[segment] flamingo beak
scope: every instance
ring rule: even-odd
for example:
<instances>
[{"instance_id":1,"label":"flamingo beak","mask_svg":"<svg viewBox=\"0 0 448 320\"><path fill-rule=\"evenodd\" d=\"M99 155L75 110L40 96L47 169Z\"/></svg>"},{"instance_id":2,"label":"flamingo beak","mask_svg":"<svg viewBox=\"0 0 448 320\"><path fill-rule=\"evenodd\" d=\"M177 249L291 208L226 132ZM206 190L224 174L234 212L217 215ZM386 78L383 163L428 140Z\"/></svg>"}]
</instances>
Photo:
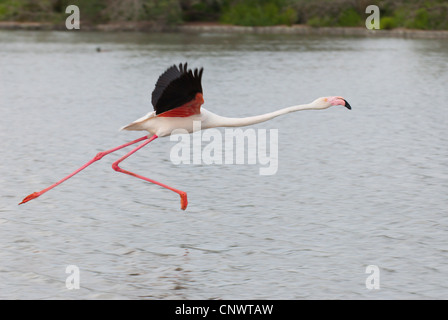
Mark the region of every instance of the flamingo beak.
<instances>
[{"instance_id":1,"label":"flamingo beak","mask_svg":"<svg viewBox=\"0 0 448 320\"><path fill-rule=\"evenodd\" d=\"M352 108L348 102L344 99L342 100L346 103L344 105L347 109L351 110Z\"/></svg>"}]
</instances>

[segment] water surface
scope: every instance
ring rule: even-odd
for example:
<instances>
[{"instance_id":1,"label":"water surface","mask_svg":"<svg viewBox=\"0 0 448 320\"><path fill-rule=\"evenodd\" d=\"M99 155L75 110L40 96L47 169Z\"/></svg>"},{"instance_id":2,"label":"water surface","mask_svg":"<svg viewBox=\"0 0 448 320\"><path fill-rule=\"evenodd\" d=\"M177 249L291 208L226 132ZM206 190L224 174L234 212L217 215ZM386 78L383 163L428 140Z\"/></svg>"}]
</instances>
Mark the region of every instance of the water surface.
<instances>
[{"instance_id":1,"label":"water surface","mask_svg":"<svg viewBox=\"0 0 448 320\"><path fill-rule=\"evenodd\" d=\"M0 299L430 299L448 299L448 251L447 238L448 150L447 125L448 41L375 38L313 37L282 35L93 33L0 31L0 149L3 156L0 166L1 197L0 216ZM101 151L143 136L138 132L118 132L118 128L151 111L150 96L157 77L171 64L187 61L194 67L204 66L203 87L207 109L226 116L248 116L311 101L320 96L343 95L353 107L352 111L337 107L323 111L304 111L280 117L252 128L278 129L279 167L275 176L259 176L259 165L175 165L170 162L170 149L176 144L167 138L158 139L125 161L122 167L189 192L189 208L182 212L177 194L112 170L111 163L126 153L126 149L108 156L62 185L31 202L17 207L23 196L52 184ZM75 264L80 270L80 290L66 290L66 266ZM380 290L366 289L366 266L377 265L380 271Z\"/></svg>"}]
</instances>

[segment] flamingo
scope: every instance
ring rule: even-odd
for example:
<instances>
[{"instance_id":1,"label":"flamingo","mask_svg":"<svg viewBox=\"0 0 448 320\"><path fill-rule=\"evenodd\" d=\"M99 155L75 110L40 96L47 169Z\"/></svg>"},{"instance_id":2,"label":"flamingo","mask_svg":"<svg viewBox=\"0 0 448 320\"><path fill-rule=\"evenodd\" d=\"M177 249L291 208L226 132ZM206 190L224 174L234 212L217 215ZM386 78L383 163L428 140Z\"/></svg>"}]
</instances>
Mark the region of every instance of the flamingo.
<instances>
[{"instance_id":1,"label":"flamingo","mask_svg":"<svg viewBox=\"0 0 448 320\"><path fill-rule=\"evenodd\" d=\"M185 210L188 204L187 193L141 175L123 169L118 165L124 160L145 146L159 137L170 136L175 129L183 129L191 133L198 130L198 126L193 126L194 121L200 121L199 130L218 127L238 127L247 126L267 121L282 115L303 110L320 110L339 105L344 106L350 110L351 106L343 97L335 96L321 97L308 104L296 105L261 115L239 118L231 118L218 115L201 107L204 102L201 80L202 80L203 68L191 70L187 68L188 63L170 66L159 78L152 93L152 103L155 110L120 129L125 130L147 131L149 134L135 140L105 151L100 152L88 162L67 176L41 191L32 193L23 199L18 205L25 203L38 197L57 186L105 156L116 151L139 142L145 141L113 163L112 167L115 171L127 174L158 185L179 194L181 199L181 209Z\"/></svg>"}]
</instances>

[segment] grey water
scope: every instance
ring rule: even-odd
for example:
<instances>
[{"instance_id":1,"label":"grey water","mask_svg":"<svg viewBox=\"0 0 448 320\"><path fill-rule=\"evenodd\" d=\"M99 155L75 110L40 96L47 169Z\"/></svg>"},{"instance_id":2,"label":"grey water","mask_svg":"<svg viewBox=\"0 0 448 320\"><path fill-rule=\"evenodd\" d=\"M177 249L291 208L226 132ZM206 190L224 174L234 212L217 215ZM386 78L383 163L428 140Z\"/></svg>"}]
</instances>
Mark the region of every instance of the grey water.
<instances>
[{"instance_id":1,"label":"grey water","mask_svg":"<svg viewBox=\"0 0 448 320\"><path fill-rule=\"evenodd\" d=\"M416 39L233 34L173 34L0 31L0 184L0 299L448 299L448 41ZM354 107L351 111L341 107L290 114L250 127L256 129L278 129L278 171L273 175L259 175L259 165L241 164L225 165L188 164L176 165L170 160L170 151L176 143L167 138L157 139L122 163L122 167L188 192L189 207L182 212L178 194L111 169L111 164L131 149L114 152L36 200L17 206L24 196L51 185L92 158L97 153L143 136L143 132L118 132L119 128L152 111L151 94L158 76L171 64L188 61L191 67L204 67L203 84L206 109L230 117L250 116L310 102L319 97L341 95ZM66 287L68 265L78 266L80 289L70 290ZM365 272L369 265L377 266L379 273ZM379 284L379 289L371 289L368 284Z\"/></svg>"}]
</instances>

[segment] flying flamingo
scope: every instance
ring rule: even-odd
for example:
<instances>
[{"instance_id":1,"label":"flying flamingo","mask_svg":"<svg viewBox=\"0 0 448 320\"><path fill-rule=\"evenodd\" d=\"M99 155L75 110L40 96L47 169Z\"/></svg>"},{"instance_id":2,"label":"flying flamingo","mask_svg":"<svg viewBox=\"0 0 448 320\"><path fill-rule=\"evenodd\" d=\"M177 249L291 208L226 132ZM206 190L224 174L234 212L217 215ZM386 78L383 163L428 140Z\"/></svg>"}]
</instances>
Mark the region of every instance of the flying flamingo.
<instances>
[{"instance_id":1,"label":"flying flamingo","mask_svg":"<svg viewBox=\"0 0 448 320\"><path fill-rule=\"evenodd\" d=\"M24 198L19 204L25 203L36 198L70 178L90 165L107 155L121 149L139 142L145 141L123 156L112 164L112 168L116 171L130 175L158 185L175 192L181 196L181 209L185 210L188 204L186 192L174 188L159 182L120 168L118 164L157 138L169 136L176 129L185 129L190 133L194 132L193 121L201 121L200 129L220 127L236 127L252 125L263 122L288 113L304 110L317 110L326 109L332 106L341 105L351 110L349 103L340 96L321 97L308 104L298 105L285 108L272 112L255 116L240 118L230 118L217 115L201 107L204 102L201 81L203 69L187 69L187 63L178 66L174 65L167 69L159 78L152 93L153 111L122 128L122 130L134 130L149 131L148 135L106 151L100 152L88 162L64 178L43 190L31 194Z\"/></svg>"}]
</instances>

